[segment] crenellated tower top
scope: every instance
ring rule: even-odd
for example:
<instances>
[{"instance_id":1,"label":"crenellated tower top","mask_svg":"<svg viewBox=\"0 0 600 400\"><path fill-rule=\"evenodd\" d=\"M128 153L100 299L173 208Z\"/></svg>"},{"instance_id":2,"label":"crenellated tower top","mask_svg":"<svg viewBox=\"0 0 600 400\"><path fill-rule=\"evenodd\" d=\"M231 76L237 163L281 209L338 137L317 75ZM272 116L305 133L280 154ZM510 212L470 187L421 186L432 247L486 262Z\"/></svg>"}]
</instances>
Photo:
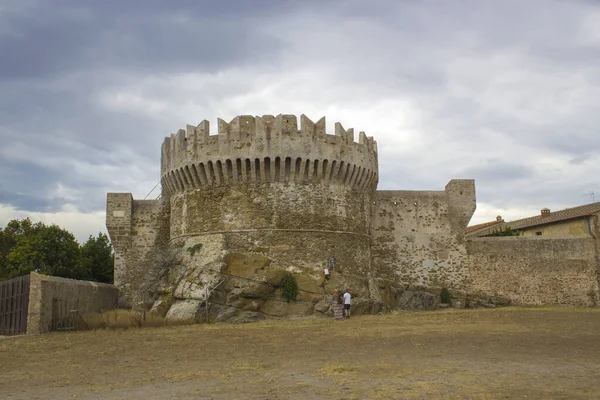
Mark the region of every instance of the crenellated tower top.
<instances>
[{"instance_id":1,"label":"crenellated tower top","mask_svg":"<svg viewBox=\"0 0 600 400\"><path fill-rule=\"evenodd\" d=\"M245 115L235 117L229 124L218 118L218 134L210 136L210 123L204 119L198 126L187 125L187 129L167 137L162 145L161 172L163 187L169 193L206 188L210 186L249 183L273 183L278 182L298 184L314 183L330 185L345 185L353 189L374 191L378 182L377 142L363 132L359 133L358 143L354 141L354 129L345 129L338 121L335 125L335 135L326 134L325 116L315 123L301 114L299 130L296 115L279 115L275 117L270 115L259 117Z\"/></svg>"}]
</instances>

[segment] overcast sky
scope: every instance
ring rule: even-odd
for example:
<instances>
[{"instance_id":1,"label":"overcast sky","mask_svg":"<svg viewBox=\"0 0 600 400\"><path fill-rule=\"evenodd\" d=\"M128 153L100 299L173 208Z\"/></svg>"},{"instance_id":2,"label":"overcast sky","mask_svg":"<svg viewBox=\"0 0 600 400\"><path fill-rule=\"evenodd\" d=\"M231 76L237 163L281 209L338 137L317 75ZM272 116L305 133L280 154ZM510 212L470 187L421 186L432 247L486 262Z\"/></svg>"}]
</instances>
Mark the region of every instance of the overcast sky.
<instances>
[{"instance_id":1,"label":"overcast sky","mask_svg":"<svg viewBox=\"0 0 600 400\"><path fill-rule=\"evenodd\" d=\"M510 220L537 214L541 208L560 209L591 202L590 190L600 199L600 3L592 0L403 1L395 0L283 1L279 0L227 1L0 0L0 227L12 219L26 217L58 224L74 233L80 240L104 230L106 192L130 192L141 200L159 180L160 146L166 135L207 118L215 129L217 116L227 120L241 114L305 114L314 120L326 115L330 134L335 120L375 138L379 144L380 189L441 190L451 178L475 178L478 208L470 224L492 220L499 214Z\"/></svg>"}]
</instances>

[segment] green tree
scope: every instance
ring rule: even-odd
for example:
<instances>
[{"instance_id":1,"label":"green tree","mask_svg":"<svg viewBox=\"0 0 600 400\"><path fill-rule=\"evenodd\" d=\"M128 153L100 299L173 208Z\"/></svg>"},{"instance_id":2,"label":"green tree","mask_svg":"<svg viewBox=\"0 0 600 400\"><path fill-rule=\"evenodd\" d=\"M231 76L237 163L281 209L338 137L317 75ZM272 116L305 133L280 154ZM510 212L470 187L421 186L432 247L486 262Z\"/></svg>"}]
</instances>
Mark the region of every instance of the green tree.
<instances>
[{"instance_id":1,"label":"green tree","mask_svg":"<svg viewBox=\"0 0 600 400\"><path fill-rule=\"evenodd\" d=\"M8 254L9 278L27 274L33 270L43 274L75 279L85 279L89 277L82 267L80 261L80 253L79 244L71 233L55 225L46 226L42 223L36 223L33 230L23 230L16 238L16 242Z\"/></svg>"},{"instance_id":2,"label":"green tree","mask_svg":"<svg viewBox=\"0 0 600 400\"><path fill-rule=\"evenodd\" d=\"M43 226L41 223L33 224L29 218L21 220L13 220L8 223L5 229L0 229L0 280L10 279L11 278L19 275L18 267L11 262L11 253L18 244L27 238L30 238L37 234Z\"/></svg>"},{"instance_id":3,"label":"green tree","mask_svg":"<svg viewBox=\"0 0 600 400\"><path fill-rule=\"evenodd\" d=\"M0 281L27 274L34 271L44 274L68 278L113 283L113 259L112 248L108 237L100 232L96 238L91 236L85 244L80 246L72 234L56 225L47 226L41 222L32 223L30 219L11 220L4 229L0 229Z\"/></svg>"},{"instance_id":4,"label":"green tree","mask_svg":"<svg viewBox=\"0 0 600 400\"><path fill-rule=\"evenodd\" d=\"M8 273L9 275L8 266L8 255L13 244L11 236L0 227L0 281L8 279Z\"/></svg>"},{"instance_id":5,"label":"green tree","mask_svg":"<svg viewBox=\"0 0 600 400\"><path fill-rule=\"evenodd\" d=\"M89 279L100 282L109 283L113 283L113 274L114 258L111 244L108 236L100 232L96 238L90 235L86 243L81 246L81 260L82 268L89 275Z\"/></svg>"}]
</instances>

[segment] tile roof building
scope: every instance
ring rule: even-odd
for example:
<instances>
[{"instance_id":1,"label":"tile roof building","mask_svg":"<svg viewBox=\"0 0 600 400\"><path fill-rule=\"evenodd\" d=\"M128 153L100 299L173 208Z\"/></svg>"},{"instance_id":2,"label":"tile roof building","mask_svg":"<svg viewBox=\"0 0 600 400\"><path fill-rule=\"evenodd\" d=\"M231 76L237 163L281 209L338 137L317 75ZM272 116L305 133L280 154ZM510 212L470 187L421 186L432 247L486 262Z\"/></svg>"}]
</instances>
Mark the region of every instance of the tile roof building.
<instances>
[{"instance_id":1,"label":"tile roof building","mask_svg":"<svg viewBox=\"0 0 600 400\"><path fill-rule=\"evenodd\" d=\"M553 212L547 208L542 209L540 215L530 217L508 222L501 221L501 218L494 221L468 227L465 231L467 237L482 237L491 235L507 228L518 231L524 236L544 236L567 235L580 236L595 235L599 228L598 219L600 216L600 201L588 204Z\"/></svg>"}]
</instances>

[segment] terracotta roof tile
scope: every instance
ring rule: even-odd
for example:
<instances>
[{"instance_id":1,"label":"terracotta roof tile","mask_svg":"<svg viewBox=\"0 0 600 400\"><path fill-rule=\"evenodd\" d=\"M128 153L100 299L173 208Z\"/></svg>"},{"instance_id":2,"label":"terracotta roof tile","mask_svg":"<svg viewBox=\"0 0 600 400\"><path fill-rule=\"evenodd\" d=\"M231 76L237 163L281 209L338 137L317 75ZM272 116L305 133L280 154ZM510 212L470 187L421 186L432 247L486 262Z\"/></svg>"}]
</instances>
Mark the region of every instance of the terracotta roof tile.
<instances>
[{"instance_id":1,"label":"terracotta roof tile","mask_svg":"<svg viewBox=\"0 0 600 400\"><path fill-rule=\"evenodd\" d=\"M547 215L539 215L509 222L507 224L513 229L519 229L561 221L590 215L600 212L600 202L596 202L576 207L570 208L558 211L551 212Z\"/></svg>"},{"instance_id":2,"label":"terracotta roof tile","mask_svg":"<svg viewBox=\"0 0 600 400\"><path fill-rule=\"evenodd\" d=\"M477 235L478 236L488 235L498 230L498 228L502 229L506 226L514 230L518 230L551 223L587 216L600 212L600 202L596 202L580 206L552 212L544 216L540 215L521 219L504 223L505 224L491 224L487 227L482 227L467 232L469 233L478 230Z\"/></svg>"},{"instance_id":3,"label":"terracotta roof tile","mask_svg":"<svg viewBox=\"0 0 600 400\"><path fill-rule=\"evenodd\" d=\"M503 220L495 220L488 222L479 224L467 227L465 230L465 233L469 233L495 225L504 222Z\"/></svg>"}]
</instances>

